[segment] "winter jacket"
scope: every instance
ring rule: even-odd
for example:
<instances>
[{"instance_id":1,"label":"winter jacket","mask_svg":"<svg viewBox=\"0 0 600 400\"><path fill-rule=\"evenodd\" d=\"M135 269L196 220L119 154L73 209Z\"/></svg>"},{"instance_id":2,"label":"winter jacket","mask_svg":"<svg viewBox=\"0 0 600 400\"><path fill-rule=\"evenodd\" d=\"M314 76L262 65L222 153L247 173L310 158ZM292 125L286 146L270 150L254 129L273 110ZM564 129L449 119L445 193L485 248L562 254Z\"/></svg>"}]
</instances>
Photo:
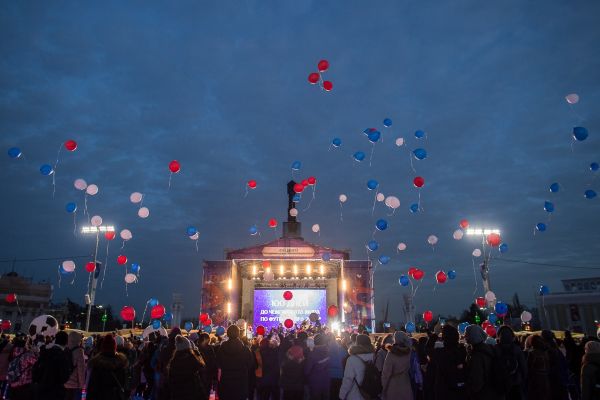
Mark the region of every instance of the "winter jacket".
<instances>
[{"instance_id":1,"label":"winter jacket","mask_svg":"<svg viewBox=\"0 0 600 400\"><path fill-rule=\"evenodd\" d=\"M69 349L68 352L70 352L72 359L73 370L69 379L65 384L65 388L74 389L82 389L85 385L85 374L86 368L85 361L85 357L83 348L78 347L73 349Z\"/></svg>"},{"instance_id":2,"label":"winter jacket","mask_svg":"<svg viewBox=\"0 0 600 400\"><path fill-rule=\"evenodd\" d=\"M12 361L9 363L7 377L11 388L15 388L32 383L32 370L37 360L37 355L30 350L20 347L13 347Z\"/></svg>"},{"instance_id":3,"label":"winter jacket","mask_svg":"<svg viewBox=\"0 0 600 400\"><path fill-rule=\"evenodd\" d=\"M385 359L386 359L388 352L388 351L385 347L381 347L375 354L375 365L378 370L378 371L382 372Z\"/></svg>"},{"instance_id":4,"label":"winter jacket","mask_svg":"<svg viewBox=\"0 0 600 400\"><path fill-rule=\"evenodd\" d=\"M568 400L569 397L567 388L568 380L568 366L565 355L555 346L548 349L550 360L550 384L552 396L551 397L552 400Z\"/></svg>"},{"instance_id":5,"label":"winter jacket","mask_svg":"<svg viewBox=\"0 0 600 400\"><path fill-rule=\"evenodd\" d=\"M262 362L262 378L258 380L257 385L259 387L273 386L277 386L279 382L280 369L279 362L279 353L277 348L267 347L259 350Z\"/></svg>"},{"instance_id":6,"label":"winter jacket","mask_svg":"<svg viewBox=\"0 0 600 400\"><path fill-rule=\"evenodd\" d=\"M330 359L328 347L325 345L317 345L312 351L307 354L306 361L304 365L304 374L306 378L306 382L311 391L319 391L328 389L330 381L329 374L329 363Z\"/></svg>"},{"instance_id":7,"label":"winter jacket","mask_svg":"<svg viewBox=\"0 0 600 400\"><path fill-rule=\"evenodd\" d=\"M248 393L249 373L254 371L254 358L251 352L243 343L239 338L233 338L221 344L217 352L217 365L221 372L220 380L218 388L219 396L220 400L246 400Z\"/></svg>"},{"instance_id":8,"label":"winter jacket","mask_svg":"<svg viewBox=\"0 0 600 400\"><path fill-rule=\"evenodd\" d=\"M492 368L494 360L494 354L493 347L485 343L480 343L473 346L472 350L467 359L467 366L466 383L469 399L476 400L492 400L503 399L504 397L500 395L493 389L492 374Z\"/></svg>"},{"instance_id":9,"label":"winter jacket","mask_svg":"<svg viewBox=\"0 0 600 400\"><path fill-rule=\"evenodd\" d=\"M550 371L550 362L548 354L546 350L533 349L529 353L527 359L527 369L528 373L527 384L527 397L529 400L546 399L550 399L551 397L550 381L549 377Z\"/></svg>"},{"instance_id":10,"label":"winter jacket","mask_svg":"<svg viewBox=\"0 0 600 400\"><path fill-rule=\"evenodd\" d=\"M517 368L515 373L510 376L510 382L507 383L507 387L519 386L518 392L523 393L525 392L527 376L527 362L525 358L525 354L517 344L513 342L505 344L496 344L495 349L499 355L506 359L511 359L517 362Z\"/></svg>"},{"instance_id":11,"label":"winter jacket","mask_svg":"<svg viewBox=\"0 0 600 400\"><path fill-rule=\"evenodd\" d=\"M33 382L37 384L38 394L43 395L44 400L62 400L65 395L64 383L68 380L69 375L68 370L70 363L63 347L53 344L40 348L40 355L36 363L33 368L32 373Z\"/></svg>"},{"instance_id":12,"label":"winter jacket","mask_svg":"<svg viewBox=\"0 0 600 400\"><path fill-rule=\"evenodd\" d=\"M170 395L172 400L208 400L206 388L209 382L204 381L203 374L205 368L203 363L189 350L176 351L167 368L167 376Z\"/></svg>"},{"instance_id":13,"label":"winter jacket","mask_svg":"<svg viewBox=\"0 0 600 400\"><path fill-rule=\"evenodd\" d=\"M413 397L409 370L410 372L411 349L407 347L397 344L388 347L387 355L384 361L381 377L382 383L382 400L412 400Z\"/></svg>"},{"instance_id":14,"label":"winter jacket","mask_svg":"<svg viewBox=\"0 0 600 400\"><path fill-rule=\"evenodd\" d=\"M126 383L126 376L128 364L127 358L121 353L109 354L101 353L91 359L89 363L89 379L87 389L87 400L119 400L127 398L128 393L125 393Z\"/></svg>"},{"instance_id":15,"label":"winter jacket","mask_svg":"<svg viewBox=\"0 0 600 400\"><path fill-rule=\"evenodd\" d=\"M600 392L600 353L588 353L583 356L581 372L581 383L582 395L581 400L590 400L599 399L596 397Z\"/></svg>"},{"instance_id":16,"label":"winter jacket","mask_svg":"<svg viewBox=\"0 0 600 400\"><path fill-rule=\"evenodd\" d=\"M305 361L303 357L299 358L292 357L292 352L288 351L281 363L281 372L279 384L281 389L287 391L302 391L304 387L304 367Z\"/></svg>"},{"instance_id":17,"label":"winter jacket","mask_svg":"<svg viewBox=\"0 0 600 400\"><path fill-rule=\"evenodd\" d=\"M341 344L334 340L329 347L329 374L330 378L335 379L342 379L344 371L343 362L347 354L346 350Z\"/></svg>"},{"instance_id":18,"label":"winter jacket","mask_svg":"<svg viewBox=\"0 0 600 400\"><path fill-rule=\"evenodd\" d=\"M364 400L357 385L363 383L365 368L364 362L373 362L374 354L371 348L369 348L357 345L352 345L348 351L350 355L346 362L342 384L340 389L339 398L343 400Z\"/></svg>"},{"instance_id":19,"label":"winter jacket","mask_svg":"<svg viewBox=\"0 0 600 400\"><path fill-rule=\"evenodd\" d=\"M466 398L466 349L462 346L456 346L452 347L446 347L434 350L433 357L437 366L434 371L435 375L435 380L434 395L436 400L458 400Z\"/></svg>"}]
</instances>

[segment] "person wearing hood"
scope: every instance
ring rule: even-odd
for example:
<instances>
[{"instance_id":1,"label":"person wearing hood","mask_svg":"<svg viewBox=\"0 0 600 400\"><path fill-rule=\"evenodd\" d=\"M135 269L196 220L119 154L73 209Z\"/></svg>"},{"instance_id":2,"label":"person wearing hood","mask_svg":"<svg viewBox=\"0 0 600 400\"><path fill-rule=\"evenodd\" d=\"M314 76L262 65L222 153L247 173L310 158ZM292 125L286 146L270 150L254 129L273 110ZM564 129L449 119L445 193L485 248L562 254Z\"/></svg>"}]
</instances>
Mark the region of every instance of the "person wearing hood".
<instances>
[{"instance_id":1,"label":"person wearing hood","mask_svg":"<svg viewBox=\"0 0 600 400\"><path fill-rule=\"evenodd\" d=\"M283 400L303 400L304 396L304 352L301 346L297 345L292 345L286 352L281 364L280 386L283 392Z\"/></svg>"},{"instance_id":2,"label":"person wearing hood","mask_svg":"<svg viewBox=\"0 0 600 400\"><path fill-rule=\"evenodd\" d=\"M600 398L600 342L594 341L590 341L585 344L585 353L582 360L581 375L581 391L582 395L581 400L591 400Z\"/></svg>"},{"instance_id":3,"label":"person wearing hood","mask_svg":"<svg viewBox=\"0 0 600 400\"><path fill-rule=\"evenodd\" d=\"M311 400L325 400L329 399L329 362L330 358L326 334L321 333L314 336L314 348L307 355L304 367L304 373L307 383Z\"/></svg>"},{"instance_id":4,"label":"person wearing hood","mask_svg":"<svg viewBox=\"0 0 600 400\"><path fill-rule=\"evenodd\" d=\"M553 332L549 330L542 330L541 335L542 338L546 343L550 360L550 382L551 386L552 400L569 400L568 389L568 366L566 358L557 345Z\"/></svg>"},{"instance_id":5,"label":"person wearing hood","mask_svg":"<svg viewBox=\"0 0 600 400\"><path fill-rule=\"evenodd\" d=\"M123 400L129 397L129 393L126 393L126 378L128 363L127 358L122 354L117 352L117 346L115 338L112 334L106 334L102 341L99 354L93 357L88 363L89 373L89 379L87 389L87 400Z\"/></svg>"},{"instance_id":6,"label":"person wearing hood","mask_svg":"<svg viewBox=\"0 0 600 400\"><path fill-rule=\"evenodd\" d=\"M388 345L394 344L394 334L387 334L383 340L380 348L376 351L375 360L375 365L379 372L382 372L385 359L388 353Z\"/></svg>"},{"instance_id":7,"label":"person wearing hood","mask_svg":"<svg viewBox=\"0 0 600 400\"><path fill-rule=\"evenodd\" d=\"M498 343L495 347L497 353L504 365L508 366L509 372L508 380L506 383L506 400L520 400L525 398L526 392L527 364L524 354L520 347L516 344L514 332L510 326L502 325L497 332L498 339Z\"/></svg>"},{"instance_id":8,"label":"person wearing hood","mask_svg":"<svg viewBox=\"0 0 600 400\"><path fill-rule=\"evenodd\" d=\"M404 332L399 331L394 334L393 344L387 344L387 355L384 361L381 377L382 383L382 400L412 400L413 398L410 376L410 364L412 344L411 338Z\"/></svg>"},{"instance_id":9,"label":"person wearing hood","mask_svg":"<svg viewBox=\"0 0 600 400\"><path fill-rule=\"evenodd\" d=\"M83 335L75 331L71 331L68 335L67 356L71 358L71 365L73 366L73 370L68 380L65 384L66 394L65 400L78 400L81 396L82 389L85 385L85 368L86 370L84 351L81 345L83 337Z\"/></svg>"},{"instance_id":10,"label":"person wearing hood","mask_svg":"<svg viewBox=\"0 0 600 400\"><path fill-rule=\"evenodd\" d=\"M171 400L208 400L209 397L205 389L209 383L204 380L204 374L205 364L201 357L197 355L193 352L191 342L186 338L178 334L175 339L175 353L167 365L167 375L170 391Z\"/></svg>"},{"instance_id":11,"label":"person wearing hood","mask_svg":"<svg viewBox=\"0 0 600 400\"><path fill-rule=\"evenodd\" d=\"M33 398L32 379L32 368L37 360L37 356L30 347L24 335L22 336L17 335L14 340L13 345L13 350L11 356L11 360L8 366L7 379L10 386L10 400L29 400Z\"/></svg>"},{"instance_id":12,"label":"person wearing hood","mask_svg":"<svg viewBox=\"0 0 600 400\"><path fill-rule=\"evenodd\" d=\"M175 352L175 337L181 334L181 331L179 327L174 327L169 334L167 342L161 346L157 362L156 369L158 381L157 384L157 391L158 393L157 400L169 400L170 398L166 368L173 355Z\"/></svg>"},{"instance_id":13,"label":"person wearing hood","mask_svg":"<svg viewBox=\"0 0 600 400\"><path fill-rule=\"evenodd\" d=\"M246 347L240 339L240 329L235 325L230 325L227 330L227 334L228 340L222 343L217 352L217 365L221 372L220 379L218 386L218 394L220 400L244 400L248 397L249 389L249 374L254 371L254 358L249 348Z\"/></svg>"},{"instance_id":14,"label":"person wearing hood","mask_svg":"<svg viewBox=\"0 0 600 400\"><path fill-rule=\"evenodd\" d=\"M466 365L467 369L466 374L466 386L469 398L475 400L492 400L503 399L503 396L499 395L494 389L492 380L494 355L493 347L485 343L487 335L479 325L471 324L466 329L465 335L467 343L471 346L471 350L468 356Z\"/></svg>"},{"instance_id":15,"label":"person wearing hood","mask_svg":"<svg viewBox=\"0 0 600 400\"><path fill-rule=\"evenodd\" d=\"M340 391L339 398L345 400L364 400L361 394L358 386L363 383L365 371L365 363L370 362L374 362L374 348L368 335L361 334L356 336L356 343L350 346L348 350L349 356L345 364L344 375Z\"/></svg>"},{"instance_id":16,"label":"person wearing hood","mask_svg":"<svg viewBox=\"0 0 600 400\"><path fill-rule=\"evenodd\" d=\"M71 373L70 362L65 351L65 348L68 342L68 334L64 331L59 331L54 338L54 343L49 343L40 349L40 355L37 362L34 366L32 371L33 381L36 385L35 389L38 399L49 400L64 400L65 394L65 389L64 385L68 380Z\"/></svg>"},{"instance_id":17,"label":"person wearing hood","mask_svg":"<svg viewBox=\"0 0 600 400\"><path fill-rule=\"evenodd\" d=\"M435 376L434 394L435 400L455 400L464 399L466 395L466 351L465 347L459 344L459 334L456 328L450 325L446 324L442 328L442 339L443 347L434 350L433 356L436 367L434 372Z\"/></svg>"},{"instance_id":18,"label":"person wearing hood","mask_svg":"<svg viewBox=\"0 0 600 400\"><path fill-rule=\"evenodd\" d=\"M257 391L259 400L279 400L279 376L280 374L278 349L279 345L279 339L277 335L261 339L258 351L261 356L256 358L261 361L261 367L262 375L257 381Z\"/></svg>"}]
</instances>

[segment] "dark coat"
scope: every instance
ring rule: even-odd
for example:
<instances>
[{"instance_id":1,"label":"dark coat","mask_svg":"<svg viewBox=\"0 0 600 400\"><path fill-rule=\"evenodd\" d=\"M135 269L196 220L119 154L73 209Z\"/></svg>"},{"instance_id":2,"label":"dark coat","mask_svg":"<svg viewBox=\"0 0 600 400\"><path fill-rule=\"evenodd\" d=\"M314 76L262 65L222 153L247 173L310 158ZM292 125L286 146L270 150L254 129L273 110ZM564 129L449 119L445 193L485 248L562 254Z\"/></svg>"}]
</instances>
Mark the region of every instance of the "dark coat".
<instances>
[{"instance_id":1,"label":"dark coat","mask_svg":"<svg viewBox=\"0 0 600 400\"><path fill-rule=\"evenodd\" d=\"M126 376L128 364L127 358L122 353L108 354L101 353L90 360L88 366L90 370L90 376L87 389L87 400L119 400L127 397L120 397L121 393L128 396L124 391L126 387Z\"/></svg>"},{"instance_id":2,"label":"dark coat","mask_svg":"<svg viewBox=\"0 0 600 400\"><path fill-rule=\"evenodd\" d=\"M550 382L552 394L551 399L554 400L567 400L569 399L567 387L568 381L568 366L567 361L564 355L556 346L553 346L548 349L550 360Z\"/></svg>"},{"instance_id":3,"label":"dark coat","mask_svg":"<svg viewBox=\"0 0 600 400\"><path fill-rule=\"evenodd\" d=\"M485 343L480 343L473 346L472 350L467 359L467 368L466 383L468 394L468 398L474 400L495 400L502 399L505 397L500 395L493 389L492 374L492 369L494 357L494 352L493 347Z\"/></svg>"},{"instance_id":4,"label":"dark coat","mask_svg":"<svg viewBox=\"0 0 600 400\"><path fill-rule=\"evenodd\" d=\"M37 391L39 398L46 400L62 400L65 395L64 383L68 380L69 375L63 376L68 367L68 363L67 353L60 347L56 345L48 347L43 347L40 352L40 356L33 368L33 381L38 384Z\"/></svg>"},{"instance_id":5,"label":"dark coat","mask_svg":"<svg viewBox=\"0 0 600 400\"><path fill-rule=\"evenodd\" d=\"M455 347L435 349L433 353L434 362L432 364L436 366L435 371L435 383L434 394L436 400L461 400L465 398L466 394L466 349L462 346L453 346Z\"/></svg>"},{"instance_id":6,"label":"dark coat","mask_svg":"<svg viewBox=\"0 0 600 400\"><path fill-rule=\"evenodd\" d=\"M254 359L250 350L245 346L241 340L234 338L222 343L217 352L217 365L221 370L221 376L218 388L219 396L220 400L246 400L248 393L249 373L254 371Z\"/></svg>"},{"instance_id":7,"label":"dark coat","mask_svg":"<svg viewBox=\"0 0 600 400\"><path fill-rule=\"evenodd\" d=\"M304 364L305 362L303 358L299 359L294 359L287 354L281 363L280 388L286 391L302 391L304 387Z\"/></svg>"},{"instance_id":8,"label":"dark coat","mask_svg":"<svg viewBox=\"0 0 600 400\"><path fill-rule=\"evenodd\" d=\"M306 382L311 390L317 391L329 389L329 361L330 359L328 347L325 345L314 346L314 350L308 353L304 367L304 374L306 378Z\"/></svg>"},{"instance_id":9,"label":"dark coat","mask_svg":"<svg viewBox=\"0 0 600 400\"><path fill-rule=\"evenodd\" d=\"M381 375L382 389L382 399L387 400L409 400L413 399L410 375L410 371L411 349L407 347L396 344L392 345L388 345L388 352L385 359Z\"/></svg>"},{"instance_id":10,"label":"dark coat","mask_svg":"<svg viewBox=\"0 0 600 400\"><path fill-rule=\"evenodd\" d=\"M547 399L551 399L550 378L550 363L549 356L546 350L534 349L529 352L527 359L528 378L527 381L527 396L528 400Z\"/></svg>"},{"instance_id":11,"label":"dark coat","mask_svg":"<svg viewBox=\"0 0 600 400\"><path fill-rule=\"evenodd\" d=\"M171 399L174 400L208 400L206 389L208 383L204 379L204 372L205 368L203 363L189 350L183 350L181 351L176 351L167 368L167 374Z\"/></svg>"},{"instance_id":12,"label":"dark coat","mask_svg":"<svg viewBox=\"0 0 600 400\"><path fill-rule=\"evenodd\" d=\"M527 362L525 356L525 354L517 344L513 342L509 343L496 345L496 351L505 357L513 359L517 361L518 365L517 372L510 376L511 381L507 384L511 388L511 392L525 393L527 376L528 375L527 368ZM512 388L516 386L517 388Z\"/></svg>"},{"instance_id":13,"label":"dark coat","mask_svg":"<svg viewBox=\"0 0 600 400\"><path fill-rule=\"evenodd\" d=\"M595 385L600 385L600 382L597 381L597 377L600 376L600 353L588 353L583 356L581 372L581 383L582 395L581 400L590 400L597 399L597 395L598 389L595 389Z\"/></svg>"},{"instance_id":14,"label":"dark coat","mask_svg":"<svg viewBox=\"0 0 600 400\"><path fill-rule=\"evenodd\" d=\"M270 386L277 386L279 382L280 369L279 362L279 353L277 348L264 347L259 350L262 362L262 378L258 379L257 386L258 388Z\"/></svg>"}]
</instances>

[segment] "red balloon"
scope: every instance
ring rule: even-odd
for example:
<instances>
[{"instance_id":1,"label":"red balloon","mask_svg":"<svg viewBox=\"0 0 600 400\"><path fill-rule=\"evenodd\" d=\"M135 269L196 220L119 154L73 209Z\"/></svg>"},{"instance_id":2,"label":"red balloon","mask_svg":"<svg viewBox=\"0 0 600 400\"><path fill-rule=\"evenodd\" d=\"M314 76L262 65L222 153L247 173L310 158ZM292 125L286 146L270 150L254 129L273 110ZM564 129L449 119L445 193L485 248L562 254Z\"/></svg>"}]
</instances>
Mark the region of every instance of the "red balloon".
<instances>
[{"instance_id":1,"label":"red balloon","mask_svg":"<svg viewBox=\"0 0 600 400\"><path fill-rule=\"evenodd\" d=\"M316 178L313 176L312 176L308 178L308 184L311 185L315 185L316 183Z\"/></svg>"},{"instance_id":2,"label":"red balloon","mask_svg":"<svg viewBox=\"0 0 600 400\"><path fill-rule=\"evenodd\" d=\"M104 235L106 240L113 240L115 238L116 234L114 231L106 231Z\"/></svg>"},{"instance_id":3,"label":"red balloon","mask_svg":"<svg viewBox=\"0 0 600 400\"><path fill-rule=\"evenodd\" d=\"M204 326L211 326L212 324L212 319L209 318L207 319L203 322Z\"/></svg>"},{"instance_id":4,"label":"red balloon","mask_svg":"<svg viewBox=\"0 0 600 400\"><path fill-rule=\"evenodd\" d=\"M124 306L122 309L120 314L122 319L129 322L133 321L135 319L135 315L136 313L134 308L130 306Z\"/></svg>"},{"instance_id":5,"label":"red balloon","mask_svg":"<svg viewBox=\"0 0 600 400\"><path fill-rule=\"evenodd\" d=\"M271 262L267 260L263 261L262 262L262 266L265 268L267 268L271 266Z\"/></svg>"},{"instance_id":6,"label":"red balloon","mask_svg":"<svg viewBox=\"0 0 600 400\"><path fill-rule=\"evenodd\" d=\"M333 87L333 83L330 81L324 81L323 84L323 89L326 91L331 91Z\"/></svg>"},{"instance_id":7,"label":"red balloon","mask_svg":"<svg viewBox=\"0 0 600 400\"><path fill-rule=\"evenodd\" d=\"M491 337L495 337L497 333L495 326L494 326L490 324L486 328L485 326L485 331L487 335Z\"/></svg>"},{"instance_id":8,"label":"red balloon","mask_svg":"<svg viewBox=\"0 0 600 400\"><path fill-rule=\"evenodd\" d=\"M309 184L307 179L303 179L301 182L301 185L304 187L308 186Z\"/></svg>"},{"instance_id":9,"label":"red balloon","mask_svg":"<svg viewBox=\"0 0 600 400\"><path fill-rule=\"evenodd\" d=\"M287 301L288 301L292 300L293 296L293 293L290 291L285 291L283 294L283 298Z\"/></svg>"},{"instance_id":10,"label":"red balloon","mask_svg":"<svg viewBox=\"0 0 600 400\"><path fill-rule=\"evenodd\" d=\"M91 273L95 271L96 267L96 266L95 262L88 262L85 267L87 272Z\"/></svg>"},{"instance_id":11,"label":"red balloon","mask_svg":"<svg viewBox=\"0 0 600 400\"><path fill-rule=\"evenodd\" d=\"M338 315L338 311L339 311L337 306L335 305L330 305L328 309L328 316L332 318L336 317Z\"/></svg>"},{"instance_id":12,"label":"red balloon","mask_svg":"<svg viewBox=\"0 0 600 400\"><path fill-rule=\"evenodd\" d=\"M176 160L174 160L169 163L169 170L173 173L178 173L180 170L180 163Z\"/></svg>"},{"instance_id":13,"label":"red balloon","mask_svg":"<svg viewBox=\"0 0 600 400\"><path fill-rule=\"evenodd\" d=\"M257 187L257 183L256 180L250 180L247 182L247 186L251 189L255 189Z\"/></svg>"},{"instance_id":14,"label":"red balloon","mask_svg":"<svg viewBox=\"0 0 600 400\"><path fill-rule=\"evenodd\" d=\"M327 60L323 59L318 62L318 70L321 72L325 72L329 67L329 63Z\"/></svg>"},{"instance_id":15,"label":"red balloon","mask_svg":"<svg viewBox=\"0 0 600 400\"><path fill-rule=\"evenodd\" d=\"M17 297L16 293L9 293L8 295L7 293L5 300L9 303L15 303L17 299Z\"/></svg>"},{"instance_id":16,"label":"red balloon","mask_svg":"<svg viewBox=\"0 0 600 400\"><path fill-rule=\"evenodd\" d=\"M485 320L481 325L484 330L489 326L493 325L488 321L490 320Z\"/></svg>"},{"instance_id":17,"label":"red balloon","mask_svg":"<svg viewBox=\"0 0 600 400\"><path fill-rule=\"evenodd\" d=\"M277 220L273 218L271 218L268 223L270 228L276 228L278 224Z\"/></svg>"},{"instance_id":18,"label":"red balloon","mask_svg":"<svg viewBox=\"0 0 600 400\"><path fill-rule=\"evenodd\" d=\"M292 320L291 319L287 319L284 321L284 325L287 329L291 329L293 326L294 325Z\"/></svg>"},{"instance_id":19,"label":"red balloon","mask_svg":"<svg viewBox=\"0 0 600 400\"><path fill-rule=\"evenodd\" d=\"M315 84L319 81L320 77L319 73L316 73L314 72L309 74L308 79L309 83L314 84Z\"/></svg>"},{"instance_id":20,"label":"red balloon","mask_svg":"<svg viewBox=\"0 0 600 400\"><path fill-rule=\"evenodd\" d=\"M428 310L423 313L423 318L427 323L431 322L433 318L433 312Z\"/></svg>"},{"instance_id":21,"label":"red balloon","mask_svg":"<svg viewBox=\"0 0 600 400\"><path fill-rule=\"evenodd\" d=\"M487 243L492 247L497 247L499 246L501 242L501 238L499 234L495 233L492 233L487 236Z\"/></svg>"},{"instance_id":22,"label":"red balloon","mask_svg":"<svg viewBox=\"0 0 600 400\"><path fill-rule=\"evenodd\" d=\"M447 274L443 271L438 271L435 276L436 278L437 283L442 284L446 282L447 280Z\"/></svg>"},{"instance_id":23,"label":"red balloon","mask_svg":"<svg viewBox=\"0 0 600 400\"><path fill-rule=\"evenodd\" d=\"M423 177L418 176L414 178L413 183L415 187L420 188L424 185L425 181Z\"/></svg>"},{"instance_id":24,"label":"red balloon","mask_svg":"<svg viewBox=\"0 0 600 400\"><path fill-rule=\"evenodd\" d=\"M77 149L77 145L76 141L72 140L68 140L64 143L64 147L69 151L74 151Z\"/></svg>"},{"instance_id":25,"label":"red balloon","mask_svg":"<svg viewBox=\"0 0 600 400\"><path fill-rule=\"evenodd\" d=\"M123 255L119 255L117 258L117 263L121 265L123 265L127 263L127 257Z\"/></svg>"},{"instance_id":26,"label":"red balloon","mask_svg":"<svg viewBox=\"0 0 600 400\"><path fill-rule=\"evenodd\" d=\"M304 191L304 186L302 184L296 183L293 188L294 192L297 193L302 193L303 189Z\"/></svg>"},{"instance_id":27,"label":"red balloon","mask_svg":"<svg viewBox=\"0 0 600 400\"><path fill-rule=\"evenodd\" d=\"M480 308L485 308L486 302L485 298L483 297L477 297L475 301L475 304Z\"/></svg>"},{"instance_id":28,"label":"red balloon","mask_svg":"<svg viewBox=\"0 0 600 400\"><path fill-rule=\"evenodd\" d=\"M258 325L256 329L256 334L262 336L264 336L266 331L265 327L261 325Z\"/></svg>"},{"instance_id":29,"label":"red balloon","mask_svg":"<svg viewBox=\"0 0 600 400\"><path fill-rule=\"evenodd\" d=\"M3 331L7 331L11 329L12 324L10 320L3 320L0 325L1 330Z\"/></svg>"},{"instance_id":30,"label":"red balloon","mask_svg":"<svg viewBox=\"0 0 600 400\"><path fill-rule=\"evenodd\" d=\"M200 320L200 322L204 323L205 321L209 319L209 315L206 313L201 313L199 318Z\"/></svg>"},{"instance_id":31,"label":"red balloon","mask_svg":"<svg viewBox=\"0 0 600 400\"><path fill-rule=\"evenodd\" d=\"M424 276L424 272L422 270L418 269L417 268L414 272L413 270L413 275L412 275L415 280L421 280Z\"/></svg>"},{"instance_id":32,"label":"red balloon","mask_svg":"<svg viewBox=\"0 0 600 400\"><path fill-rule=\"evenodd\" d=\"M152 306L151 313L151 318L154 319L160 319L164 316L166 311L164 306L160 304L153 307Z\"/></svg>"},{"instance_id":33,"label":"red balloon","mask_svg":"<svg viewBox=\"0 0 600 400\"><path fill-rule=\"evenodd\" d=\"M414 272L418 269L414 267L410 267L408 271L408 275L411 277L413 277Z\"/></svg>"},{"instance_id":34,"label":"red balloon","mask_svg":"<svg viewBox=\"0 0 600 400\"><path fill-rule=\"evenodd\" d=\"M466 219L462 219L459 224L459 226L463 229L467 229L469 225L469 221Z\"/></svg>"}]
</instances>

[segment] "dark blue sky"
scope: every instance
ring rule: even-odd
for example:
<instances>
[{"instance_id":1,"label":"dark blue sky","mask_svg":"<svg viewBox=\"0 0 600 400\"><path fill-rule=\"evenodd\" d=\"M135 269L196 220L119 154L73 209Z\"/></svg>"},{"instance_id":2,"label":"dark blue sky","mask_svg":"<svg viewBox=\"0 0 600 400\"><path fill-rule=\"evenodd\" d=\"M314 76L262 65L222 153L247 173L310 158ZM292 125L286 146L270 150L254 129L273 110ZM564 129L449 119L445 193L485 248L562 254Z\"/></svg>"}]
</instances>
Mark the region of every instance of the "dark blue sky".
<instances>
[{"instance_id":1,"label":"dark blue sky","mask_svg":"<svg viewBox=\"0 0 600 400\"><path fill-rule=\"evenodd\" d=\"M393 257L391 263L376 270L377 312L389 297L393 319L399 319L403 289L396 280L411 264L425 269L427 276L416 298L417 310L458 313L470 304L474 287L471 252L478 245L474 239L452 240L459 219L468 218L474 226L497 225L510 248L507 258L582 267L600 267L600 199L586 200L582 192L591 187L600 192L600 180L588 168L591 161L600 161L600 51L600 3L595 1L481 2L463 0L431 4L415 1L359 2L286 2L276 1L147 3L104 2L96 6L70 2L2 2L0 10L0 147L20 146L25 156L17 161L4 156L0 176L2 190L0 258L58 257L91 253L94 239L73 236L72 217L63 210L68 201L78 201L80 223L84 223L82 197L71 185L77 177L100 186L100 193L87 202L90 212L134 233L126 248L127 257L142 264L141 281L125 294L122 269L114 262L119 244L111 243L111 266L98 303L131 304L140 310L151 295L169 304L172 292L185 293L187 316L198 312L202 259L221 259L224 248L255 245L275 237L266 226L268 218L286 219L285 187L293 160L303 161L299 177L317 176L317 196L310 209L300 213L306 241L353 250L353 258L363 258L376 219L388 214L381 204L371 216L372 193L365 188L367 179L378 179L383 193L400 197L402 207L389 219L390 229L376 234L384 253ZM561 278L598 276L599 269L570 269L493 261L493 287L499 298L509 300L517 290L530 305L541 282L558 292ZM407 207L417 200L408 151L418 146L426 148L430 157L413 165L427 181L422 193L423 213L411 214ZM59 144L71 137L80 143L76 153L62 153L56 176L56 195L53 200L51 179L39 174L39 165L54 162ZM333 92L325 93L306 82L321 57L329 60ZM350 155L359 149L369 154L371 146L361 131L368 127L382 128L383 140L376 145L372 165L354 163ZM75 284L56 287L55 298L83 300L87 279L80 259ZM57 281L57 262L17 264L19 273ZM144 192L151 215L142 221L128 198L132 191ZM459 278L433 291L433 272L453 267ZM168 162L177 158L183 166L167 192ZM571 130L574 125L588 127L588 140L572 145ZM185 235L188 224L200 230L199 253ZM348 194L343 223L339 220L338 194ZM557 207L550 222L543 208L544 199L553 201ZM243 198L246 180L257 179L259 188ZM574 91L582 98L571 108L563 98ZM534 236L533 231L537 222L548 222L548 231ZM333 136L344 140L339 150L327 151ZM425 241L430 233L440 237L434 252ZM412 134L419 128L427 132L427 140L418 143ZM547 186L560 181L563 190L552 196ZM262 236L249 236L248 227L258 225ZM408 148L394 146L396 137L405 137ZM401 255L394 250L401 240L409 246ZM321 225L320 237L309 231L313 222ZM382 119L393 118L393 127L383 130Z\"/></svg>"}]
</instances>

